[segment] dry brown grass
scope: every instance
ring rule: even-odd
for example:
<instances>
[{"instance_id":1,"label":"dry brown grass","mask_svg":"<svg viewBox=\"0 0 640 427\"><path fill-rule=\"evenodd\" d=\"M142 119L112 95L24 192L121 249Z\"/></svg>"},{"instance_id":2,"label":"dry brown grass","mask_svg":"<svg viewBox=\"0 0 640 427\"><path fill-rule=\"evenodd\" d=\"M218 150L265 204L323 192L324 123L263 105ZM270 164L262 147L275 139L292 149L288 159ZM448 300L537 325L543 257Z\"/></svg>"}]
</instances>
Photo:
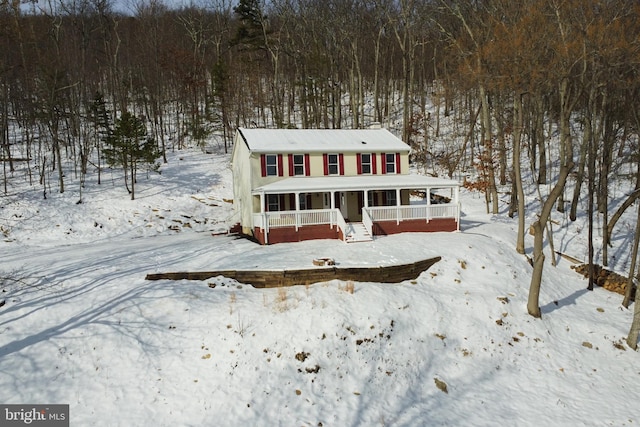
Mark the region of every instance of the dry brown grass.
<instances>
[{"instance_id":1,"label":"dry brown grass","mask_svg":"<svg viewBox=\"0 0 640 427\"><path fill-rule=\"evenodd\" d=\"M277 293L276 302L283 303L287 301L288 296L287 289L283 287L279 287Z\"/></svg>"},{"instance_id":2,"label":"dry brown grass","mask_svg":"<svg viewBox=\"0 0 640 427\"><path fill-rule=\"evenodd\" d=\"M229 296L229 300L230 314L234 314L233 313L234 306L237 300L237 296L235 292L231 292Z\"/></svg>"},{"instance_id":3,"label":"dry brown grass","mask_svg":"<svg viewBox=\"0 0 640 427\"><path fill-rule=\"evenodd\" d=\"M344 287L341 285L338 286L340 290L342 290L350 294L353 294L355 291L355 285L353 281L347 281L344 285Z\"/></svg>"}]
</instances>

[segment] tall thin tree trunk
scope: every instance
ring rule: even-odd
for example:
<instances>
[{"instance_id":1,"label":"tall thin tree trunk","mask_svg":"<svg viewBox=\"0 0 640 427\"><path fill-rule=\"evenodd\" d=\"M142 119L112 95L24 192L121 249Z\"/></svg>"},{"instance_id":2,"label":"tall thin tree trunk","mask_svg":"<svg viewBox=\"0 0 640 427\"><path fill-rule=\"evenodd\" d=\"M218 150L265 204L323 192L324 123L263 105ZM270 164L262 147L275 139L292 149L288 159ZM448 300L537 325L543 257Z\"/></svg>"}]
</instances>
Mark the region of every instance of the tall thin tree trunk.
<instances>
[{"instance_id":1,"label":"tall thin tree trunk","mask_svg":"<svg viewBox=\"0 0 640 427\"><path fill-rule=\"evenodd\" d=\"M481 120L483 124L483 144L485 151L484 155L485 161L484 167L487 169L486 177L488 181L487 194L487 210L489 210L489 202L492 202L492 206L491 213L496 214L499 212L497 189L495 175L495 169L493 165L492 129L489 105L489 97L483 85L479 85L479 93L482 105Z\"/></svg>"},{"instance_id":2,"label":"tall thin tree trunk","mask_svg":"<svg viewBox=\"0 0 640 427\"><path fill-rule=\"evenodd\" d=\"M638 337L640 333L640 305L636 300L634 310L634 314L629 334L626 341L627 343L632 349L637 350L638 341Z\"/></svg>"},{"instance_id":3,"label":"tall thin tree trunk","mask_svg":"<svg viewBox=\"0 0 640 427\"><path fill-rule=\"evenodd\" d=\"M524 243L525 233L525 205L524 194L521 171L521 140L523 125L523 94L516 94L514 101L514 117L513 140L513 178L517 196L518 224L518 228L516 244L516 250L520 255L525 253Z\"/></svg>"},{"instance_id":4,"label":"tall thin tree trunk","mask_svg":"<svg viewBox=\"0 0 640 427\"><path fill-rule=\"evenodd\" d=\"M637 215L636 226L633 244L630 268L629 273L625 295L622 304L625 308L628 308L634 295L634 278L635 270L637 263L638 248L640 241L640 208L639 206ZM638 303L636 300L636 307Z\"/></svg>"}]
</instances>

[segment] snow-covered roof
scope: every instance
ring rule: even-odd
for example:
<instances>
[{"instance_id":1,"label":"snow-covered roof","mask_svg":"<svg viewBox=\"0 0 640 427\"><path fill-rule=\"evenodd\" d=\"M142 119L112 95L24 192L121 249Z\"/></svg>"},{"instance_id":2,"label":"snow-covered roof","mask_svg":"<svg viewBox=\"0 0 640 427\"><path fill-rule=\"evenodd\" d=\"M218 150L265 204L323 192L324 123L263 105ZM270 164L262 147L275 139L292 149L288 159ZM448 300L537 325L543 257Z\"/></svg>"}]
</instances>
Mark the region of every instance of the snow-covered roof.
<instances>
[{"instance_id":1,"label":"snow-covered roof","mask_svg":"<svg viewBox=\"0 0 640 427\"><path fill-rule=\"evenodd\" d=\"M266 193L275 194L295 192L348 191L378 190L397 189L455 188L460 186L459 181L416 175L388 175L329 176L319 177L292 177L259 187L253 190L253 194Z\"/></svg>"},{"instance_id":2,"label":"snow-covered roof","mask_svg":"<svg viewBox=\"0 0 640 427\"><path fill-rule=\"evenodd\" d=\"M238 130L250 150L257 153L302 153L321 152L325 153L336 152L410 152L410 147L397 137L384 128L370 129L272 129L250 128L239 128Z\"/></svg>"}]
</instances>

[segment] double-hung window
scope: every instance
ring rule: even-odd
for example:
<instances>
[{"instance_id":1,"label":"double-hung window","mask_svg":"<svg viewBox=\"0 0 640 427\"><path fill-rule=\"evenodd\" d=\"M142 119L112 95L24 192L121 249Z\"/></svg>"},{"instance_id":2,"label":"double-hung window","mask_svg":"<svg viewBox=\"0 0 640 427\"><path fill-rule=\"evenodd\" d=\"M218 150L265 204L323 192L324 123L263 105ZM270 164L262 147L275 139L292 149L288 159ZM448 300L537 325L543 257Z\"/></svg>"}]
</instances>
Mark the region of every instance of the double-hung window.
<instances>
[{"instance_id":1,"label":"double-hung window","mask_svg":"<svg viewBox=\"0 0 640 427\"><path fill-rule=\"evenodd\" d=\"M278 156L274 154L266 154L265 157L266 172L266 176L277 176L279 175L278 170Z\"/></svg>"},{"instance_id":2,"label":"double-hung window","mask_svg":"<svg viewBox=\"0 0 640 427\"><path fill-rule=\"evenodd\" d=\"M384 167L387 174L395 174L396 172L396 155L393 153L388 153L386 154L385 155L385 163Z\"/></svg>"},{"instance_id":3,"label":"double-hung window","mask_svg":"<svg viewBox=\"0 0 640 427\"><path fill-rule=\"evenodd\" d=\"M338 154L328 154L327 157L327 162L328 174L331 175L338 175L339 173L339 158Z\"/></svg>"},{"instance_id":4,"label":"double-hung window","mask_svg":"<svg viewBox=\"0 0 640 427\"><path fill-rule=\"evenodd\" d=\"M385 195L386 206L396 206L397 204L397 195L395 190L386 190Z\"/></svg>"},{"instance_id":5,"label":"double-hung window","mask_svg":"<svg viewBox=\"0 0 640 427\"><path fill-rule=\"evenodd\" d=\"M268 195L267 196L267 203L268 205L267 210L270 212L275 212L280 211L280 199L279 195L275 194L270 194Z\"/></svg>"},{"instance_id":6,"label":"double-hung window","mask_svg":"<svg viewBox=\"0 0 640 427\"><path fill-rule=\"evenodd\" d=\"M306 210L311 208L309 201L307 198L308 195L304 193L301 193L299 196L299 209L302 210Z\"/></svg>"},{"instance_id":7,"label":"double-hung window","mask_svg":"<svg viewBox=\"0 0 640 427\"><path fill-rule=\"evenodd\" d=\"M304 176L305 174L305 162L304 155L300 154L296 154L294 155L293 156L293 168L294 176Z\"/></svg>"},{"instance_id":8,"label":"double-hung window","mask_svg":"<svg viewBox=\"0 0 640 427\"><path fill-rule=\"evenodd\" d=\"M360 169L362 174L371 174L372 172L372 155L368 153L364 154L361 154L360 157L361 164Z\"/></svg>"}]
</instances>

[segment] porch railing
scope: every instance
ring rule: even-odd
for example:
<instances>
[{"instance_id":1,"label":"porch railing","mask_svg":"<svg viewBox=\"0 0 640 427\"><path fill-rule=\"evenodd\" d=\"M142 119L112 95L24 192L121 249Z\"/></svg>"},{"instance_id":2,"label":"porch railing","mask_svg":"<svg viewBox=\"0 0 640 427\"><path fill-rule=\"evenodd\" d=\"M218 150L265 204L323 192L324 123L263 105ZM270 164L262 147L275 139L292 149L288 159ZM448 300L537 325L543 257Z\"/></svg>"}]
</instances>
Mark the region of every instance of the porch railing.
<instances>
[{"instance_id":1,"label":"porch railing","mask_svg":"<svg viewBox=\"0 0 640 427\"><path fill-rule=\"evenodd\" d=\"M370 236L373 236L373 222L367 210L366 209L362 209L362 222Z\"/></svg>"},{"instance_id":2,"label":"porch railing","mask_svg":"<svg viewBox=\"0 0 640 427\"><path fill-rule=\"evenodd\" d=\"M332 226L337 223L336 210L326 209L314 209L316 210L285 211L258 213L254 214L254 226L264 229L295 226L297 228L301 226L324 224L328 224Z\"/></svg>"},{"instance_id":3,"label":"porch railing","mask_svg":"<svg viewBox=\"0 0 640 427\"><path fill-rule=\"evenodd\" d=\"M423 219L426 221L437 218L458 218L459 209L457 204L441 204L437 205L410 205L379 207L371 207L363 208L363 219L366 212L373 222L380 221L395 221L398 223L404 220L417 219Z\"/></svg>"}]
</instances>

